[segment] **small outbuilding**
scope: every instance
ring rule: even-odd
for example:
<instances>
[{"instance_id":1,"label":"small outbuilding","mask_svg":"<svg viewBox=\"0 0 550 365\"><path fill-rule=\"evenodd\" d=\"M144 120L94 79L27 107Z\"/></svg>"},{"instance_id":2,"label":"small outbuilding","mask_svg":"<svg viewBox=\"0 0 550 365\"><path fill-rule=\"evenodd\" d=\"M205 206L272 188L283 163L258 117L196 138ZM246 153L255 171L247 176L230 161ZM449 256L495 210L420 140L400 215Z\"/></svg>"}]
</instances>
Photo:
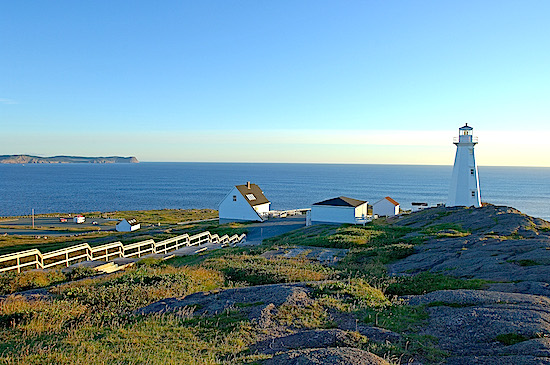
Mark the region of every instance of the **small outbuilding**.
<instances>
[{"instance_id":1,"label":"small outbuilding","mask_svg":"<svg viewBox=\"0 0 550 365\"><path fill-rule=\"evenodd\" d=\"M400 204L389 196L388 196L373 204L373 210L372 214L380 217L385 216L389 217L394 216L399 214L400 210Z\"/></svg>"},{"instance_id":2,"label":"small outbuilding","mask_svg":"<svg viewBox=\"0 0 550 365\"><path fill-rule=\"evenodd\" d=\"M421 211L419 210L427 209L428 207L428 203L424 202L413 202L411 203L412 207L412 212Z\"/></svg>"},{"instance_id":3,"label":"small outbuilding","mask_svg":"<svg viewBox=\"0 0 550 365\"><path fill-rule=\"evenodd\" d=\"M140 229L140 223L134 218L127 218L117 223L116 227L116 231L121 232L130 232L135 231Z\"/></svg>"},{"instance_id":4,"label":"small outbuilding","mask_svg":"<svg viewBox=\"0 0 550 365\"><path fill-rule=\"evenodd\" d=\"M367 206L368 202L342 196L339 197L330 199L319 202L313 204L311 210L311 219L312 223L347 223L354 224L359 220L367 218Z\"/></svg>"},{"instance_id":5,"label":"small outbuilding","mask_svg":"<svg viewBox=\"0 0 550 365\"><path fill-rule=\"evenodd\" d=\"M258 185L248 182L243 185L236 185L225 197L218 206L220 221L263 221L267 218L270 208L270 202L265 196L263 192Z\"/></svg>"},{"instance_id":6,"label":"small outbuilding","mask_svg":"<svg viewBox=\"0 0 550 365\"><path fill-rule=\"evenodd\" d=\"M77 224L81 224L85 222L85 217L81 215L76 215L78 216L73 217L73 222Z\"/></svg>"}]
</instances>

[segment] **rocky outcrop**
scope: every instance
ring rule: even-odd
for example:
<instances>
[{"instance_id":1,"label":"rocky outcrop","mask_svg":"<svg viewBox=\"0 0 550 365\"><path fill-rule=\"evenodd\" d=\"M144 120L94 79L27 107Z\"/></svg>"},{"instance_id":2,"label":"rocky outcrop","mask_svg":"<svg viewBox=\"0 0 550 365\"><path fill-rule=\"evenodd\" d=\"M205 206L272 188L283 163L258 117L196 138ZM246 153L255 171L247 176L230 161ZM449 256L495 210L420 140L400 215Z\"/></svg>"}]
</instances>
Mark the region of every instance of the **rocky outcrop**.
<instances>
[{"instance_id":1,"label":"rocky outcrop","mask_svg":"<svg viewBox=\"0 0 550 365\"><path fill-rule=\"evenodd\" d=\"M291 351L277 355L263 363L265 365L277 365L281 364L292 365L318 364L321 365L325 364L351 365L390 365L387 361L369 352L354 348L342 347L344 348L323 348L299 350Z\"/></svg>"},{"instance_id":2,"label":"rocky outcrop","mask_svg":"<svg viewBox=\"0 0 550 365\"><path fill-rule=\"evenodd\" d=\"M427 271L444 273L448 275L465 278L475 278L506 283L531 282L540 284L508 286L508 290L530 294L550 295L548 284L550 277L550 223L540 219L527 216L512 208L489 205L481 208L465 208L461 207L429 209L402 219L395 224L431 230L434 234L425 244L417 246L415 254L389 266L389 272L396 275L408 275ZM437 233L438 227L459 227L466 232L464 236L450 237L443 228L440 239ZM501 285L499 290L504 290Z\"/></svg>"},{"instance_id":3,"label":"rocky outcrop","mask_svg":"<svg viewBox=\"0 0 550 365\"><path fill-rule=\"evenodd\" d=\"M266 364L388 364L385 360L369 352L356 348L358 338L381 344L388 345L401 339L400 335L384 329L358 324L351 315L343 313L331 318L334 328L309 329L302 326L296 326L292 323L281 323L278 319L281 312L287 313L313 307L312 289L309 283L294 283L292 284L275 284L196 293L182 298L169 298L152 304L137 311L136 314L172 313L186 317L214 315L236 311L249 320L254 328L254 342L250 347L251 353L274 355Z\"/></svg>"},{"instance_id":4,"label":"rocky outcrop","mask_svg":"<svg viewBox=\"0 0 550 365\"><path fill-rule=\"evenodd\" d=\"M389 266L389 273L395 275L409 275L429 271L462 278L474 278L488 280L485 290L442 290L420 295L401 298L409 306L417 306L428 313L428 319L413 333L423 339L434 338L437 349L447 354L444 363L454 365L507 365L550 364L550 222L527 216L512 208L489 205L481 208L433 208L400 219L394 224L417 228L415 235L427 237L426 243L417 245L414 254ZM389 364L386 360L371 353L362 344L391 347L408 341L405 332L401 334L367 325L346 311L328 310L331 325L314 329L280 323L278 316L289 309L309 308L317 311L311 283L293 283L240 288L194 294L181 298L169 298L141 309L140 314L171 312L197 316L213 315L236 309L250 321L256 331L250 350L255 354L272 357L263 364ZM427 364L441 362L413 354L416 360L389 358L396 363L403 361L422 361ZM269 251L265 256L279 255L283 253Z\"/></svg>"},{"instance_id":5,"label":"rocky outcrop","mask_svg":"<svg viewBox=\"0 0 550 365\"><path fill-rule=\"evenodd\" d=\"M396 221L394 225L425 229L432 227L451 225L456 225L476 235L486 235L523 238L533 238L538 236L540 230L550 230L550 223L542 219L528 216L513 208L504 206L497 206L488 204L480 208L456 207L440 207L427 209L404 217Z\"/></svg>"},{"instance_id":6,"label":"rocky outcrop","mask_svg":"<svg viewBox=\"0 0 550 365\"><path fill-rule=\"evenodd\" d=\"M389 271L394 275L408 275L429 271L457 277L483 279L488 281L486 290L455 290L439 291L407 298L408 304L425 306L429 313L429 321L419 334L434 336L438 341L438 347L448 353L447 364L459 365L482 364L550 364L550 257L550 224L544 220L527 216L513 208L488 205L478 209L461 207L429 209L399 220L396 225L419 228L431 237L425 244L417 246L415 254L389 266Z\"/></svg>"},{"instance_id":7,"label":"rocky outcrop","mask_svg":"<svg viewBox=\"0 0 550 365\"><path fill-rule=\"evenodd\" d=\"M550 356L550 339L546 337L550 332L550 299L542 296L512 293L466 290L446 290L408 298L409 304L416 305L426 305L429 313L429 321L419 334L433 336L439 339L438 347L451 355L448 364L541 364Z\"/></svg>"}]
</instances>

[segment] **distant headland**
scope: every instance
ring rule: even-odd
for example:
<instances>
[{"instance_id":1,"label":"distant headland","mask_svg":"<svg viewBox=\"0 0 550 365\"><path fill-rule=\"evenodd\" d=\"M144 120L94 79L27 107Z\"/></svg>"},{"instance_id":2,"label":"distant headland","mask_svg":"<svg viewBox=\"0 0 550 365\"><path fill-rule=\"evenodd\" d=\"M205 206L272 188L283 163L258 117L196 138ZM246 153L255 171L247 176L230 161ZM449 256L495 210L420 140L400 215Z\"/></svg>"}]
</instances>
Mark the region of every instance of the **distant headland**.
<instances>
[{"instance_id":1,"label":"distant headland","mask_svg":"<svg viewBox=\"0 0 550 365\"><path fill-rule=\"evenodd\" d=\"M37 163L41 164L52 163L139 163L136 157L121 157L117 156L101 157L92 157L70 156L60 156L44 157L25 155L0 155L0 163L7 164L33 164Z\"/></svg>"}]
</instances>

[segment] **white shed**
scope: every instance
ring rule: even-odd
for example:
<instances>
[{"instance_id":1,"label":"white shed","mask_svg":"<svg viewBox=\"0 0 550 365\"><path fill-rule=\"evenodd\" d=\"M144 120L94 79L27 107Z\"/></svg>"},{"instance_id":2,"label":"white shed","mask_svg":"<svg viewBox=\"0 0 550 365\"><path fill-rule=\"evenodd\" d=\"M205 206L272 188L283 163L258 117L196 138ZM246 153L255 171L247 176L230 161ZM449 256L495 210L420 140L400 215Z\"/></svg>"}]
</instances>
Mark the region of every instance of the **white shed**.
<instances>
[{"instance_id":1,"label":"white shed","mask_svg":"<svg viewBox=\"0 0 550 365\"><path fill-rule=\"evenodd\" d=\"M380 217L385 216L391 217L392 216L398 215L400 210L400 206L398 202L391 198L392 197L387 196L373 204L373 210L372 214L380 216Z\"/></svg>"},{"instance_id":2,"label":"white shed","mask_svg":"<svg viewBox=\"0 0 550 365\"><path fill-rule=\"evenodd\" d=\"M358 219L365 219L367 215L367 206L368 202L341 196L340 197L334 198L319 202L313 204L311 210L311 221L315 223L346 223L355 224Z\"/></svg>"},{"instance_id":3,"label":"white shed","mask_svg":"<svg viewBox=\"0 0 550 365\"><path fill-rule=\"evenodd\" d=\"M258 185L247 182L247 184L235 186L226 196L219 205L219 217L220 221L264 221L267 217L270 207L270 202L265 196L263 192Z\"/></svg>"},{"instance_id":4,"label":"white shed","mask_svg":"<svg viewBox=\"0 0 550 365\"><path fill-rule=\"evenodd\" d=\"M127 218L129 219L124 219L118 223L117 223L116 227L116 231L121 232L129 232L134 231L140 229L140 223L134 218Z\"/></svg>"}]
</instances>

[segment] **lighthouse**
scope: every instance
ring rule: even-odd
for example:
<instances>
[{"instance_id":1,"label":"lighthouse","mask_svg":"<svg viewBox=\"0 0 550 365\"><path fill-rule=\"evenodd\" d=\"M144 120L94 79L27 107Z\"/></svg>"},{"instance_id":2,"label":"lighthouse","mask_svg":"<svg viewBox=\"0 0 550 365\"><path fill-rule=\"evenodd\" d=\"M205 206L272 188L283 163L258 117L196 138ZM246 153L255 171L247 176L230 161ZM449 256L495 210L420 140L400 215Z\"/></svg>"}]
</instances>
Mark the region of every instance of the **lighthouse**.
<instances>
[{"instance_id":1,"label":"lighthouse","mask_svg":"<svg viewBox=\"0 0 550 365\"><path fill-rule=\"evenodd\" d=\"M481 207L481 200L478 173L474 150L475 145L478 144L477 137L473 137L473 128L466 123L463 127L459 128L459 138L455 137L453 142L457 147L448 199L447 206L469 206Z\"/></svg>"}]
</instances>

